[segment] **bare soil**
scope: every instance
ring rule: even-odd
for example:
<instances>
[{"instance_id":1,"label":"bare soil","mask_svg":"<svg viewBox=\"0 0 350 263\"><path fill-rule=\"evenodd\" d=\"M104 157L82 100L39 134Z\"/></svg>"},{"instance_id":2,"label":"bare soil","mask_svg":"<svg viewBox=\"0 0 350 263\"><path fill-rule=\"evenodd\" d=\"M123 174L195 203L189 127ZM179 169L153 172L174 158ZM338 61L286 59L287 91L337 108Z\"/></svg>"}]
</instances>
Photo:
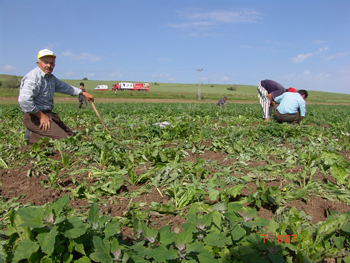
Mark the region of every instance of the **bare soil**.
<instances>
[{"instance_id":1,"label":"bare soil","mask_svg":"<svg viewBox=\"0 0 350 263\"><path fill-rule=\"evenodd\" d=\"M65 177L59 181L59 188L51 189L42 183L46 178L44 175L28 177L27 172L30 168L30 163L25 166L14 170L4 169L0 170L0 195L6 198L21 197L16 201L25 204L42 205L48 202L52 202L66 194L70 195L70 188L75 188L71 178ZM152 201L165 204L169 202L167 195L163 193L163 189L157 189L151 188L148 193L132 198L123 197L122 193L136 191L144 185L131 186L125 184L120 190L118 194L105 200L104 205L100 207L100 213L114 217L119 216L124 216L129 209L128 207L131 202L139 202L143 204L142 209L147 210ZM344 203L329 200L316 196L308 196L306 201L301 200L288 202L287 208L295 207L296 209L304 211L313 218L313 223L326 220L328 215L331 211L342 212L346 212L350 211L350 207ZM161 214L156 212L151 212L147 221L158 228L166 225L170 225L172 231L181 231L181 226L185 221L184 215ZM207 151L202 154L194 154L189 151L189 155L184 161L191 161L196 162L196 157L216 162L222 166L230 166L232 164L225 154ZM275 217L275 208L267 206L262 206L258 211L258 217L269 219ZM70 205L74 208L84 212L88 210L91 205L85 200L71 200ZM289 182L282 179L266 182L265 188L271 186L278 187L282 190ZM94 183L93 179L89 178L87 173L75 178L79 181L85 180L89 186ZM316 174L313 179L325 182L332 179L321 174ZM132 228L126 228L122 230L125 236L129 236L133 234ZM248 164L252 167L266 164L264 162L252 161ZM249 196L252 192L247 189L243 189L240 196ZM246 185L254 191L258 188L254 183L249 183ZM289 172L298 172L303 167L297 167ZM25 146L18 151L25 151L29 150L29 146ZM239 177L243 175L233 174L230 175ZM216 172L214 168L210 168L212 173Z\"/></svg>"}]
</instances>

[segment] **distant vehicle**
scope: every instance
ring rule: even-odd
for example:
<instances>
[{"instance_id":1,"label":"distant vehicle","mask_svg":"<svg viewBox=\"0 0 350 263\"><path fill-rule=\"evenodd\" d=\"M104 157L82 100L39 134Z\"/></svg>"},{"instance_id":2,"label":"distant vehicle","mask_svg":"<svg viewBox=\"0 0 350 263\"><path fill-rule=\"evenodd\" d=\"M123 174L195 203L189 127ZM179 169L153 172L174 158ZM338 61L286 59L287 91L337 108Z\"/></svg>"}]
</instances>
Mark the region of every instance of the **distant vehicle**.
<instances>
[{"instance_id":1,"label":"distant vehicle","mask_svg":"<svg viewBox=\"0 0 350 263\"><path fill-rule=\"evenodd\" d=\"M104 91L108 90L108 85L98 85L95 89L95 90Z\"/></svg>"},{"instance_id":2,"label":"distant vehicle","mask_svg":"<svg viewBox=\"0 0 350 263\"><path fill-rule=\"evenodd\" d=\"M120 83L114 83L112 89L112 90L117 91L115 90L119 90L140 91L149 91L149 83L130 83L122 82Z\"/></svg>"}]
</instances>

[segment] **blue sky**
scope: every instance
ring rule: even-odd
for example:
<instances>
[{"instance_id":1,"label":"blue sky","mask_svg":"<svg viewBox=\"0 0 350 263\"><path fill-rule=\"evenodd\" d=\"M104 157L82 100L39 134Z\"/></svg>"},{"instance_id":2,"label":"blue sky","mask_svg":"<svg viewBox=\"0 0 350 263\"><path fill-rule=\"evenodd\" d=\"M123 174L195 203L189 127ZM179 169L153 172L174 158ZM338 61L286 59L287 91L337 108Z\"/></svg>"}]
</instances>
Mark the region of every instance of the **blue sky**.
<instances>
[{"instance_id":1,"label":"blue sky","mask_svg":"<svg viewBox=\"0 0 350 263\"><path fill-rule=\"evenodd\" d=\"M199 74L197 70L201 68L201 82L215 84L237 84L256 85L260 80L271 79L280 83L285 87L294 87L298 89L325 91L350 94L350 18L348 14L350 7L350 1L346 0L219 0L94 0L55 1L27 0L0 0L0 73L23 76L36 66L36 56L39 50L46 48L51 49L57 56L54 76L64 79L114 80L183 83L198 83Z\"/></svg>"}]
</instances>

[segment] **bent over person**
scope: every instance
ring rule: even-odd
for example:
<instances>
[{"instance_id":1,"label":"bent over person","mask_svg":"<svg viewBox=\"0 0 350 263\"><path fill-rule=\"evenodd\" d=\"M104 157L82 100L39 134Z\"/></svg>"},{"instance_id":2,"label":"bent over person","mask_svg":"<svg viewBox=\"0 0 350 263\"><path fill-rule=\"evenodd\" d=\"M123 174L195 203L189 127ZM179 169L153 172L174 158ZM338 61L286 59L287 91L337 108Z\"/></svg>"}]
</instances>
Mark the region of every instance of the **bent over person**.
<instances>
[{"instance_id":1,"label":"bent over person","mask_svg":"<svg viewBox=\"0 0 350 263\"><path fill-rule=\"evenodd\" d=\"M306 103L305 101L308 96L308 92L305 90L300 90L296 93L292 92L287 92L275 98L276 103L280 103L274 113L274 117L278 123L286 122L292 124L300 123L306 114Z\"/></svg>"},{"instance_id":2,"label":"bent over person","mask_svg":"<svg viewBox=\"0 0 350 263\"><path fill-rule=\"evenodd\" d=\"M265 122L267 122L271 116L272 108L275 108L275 104L274 99L282 94L287 91L282 85L272 80L270 80L266 79L259 82L257 87L258 97L260 101L260 103L262 107L263 117L265 120Z\"/></svg>"},{"instance_id":3,"label":"bent over person","mask_svg":"<svg viewBox=\"0 0 350 263\"><path fill-rule=\"evenodd\" d=\"M56 92L68 94L74 96L81 94L89 101L93 101L94 99L92 94L84 92L80 89L63 82L56 78L52 73L55 66L55 61L56 57L53 52L47 49L38 51L37 62L37 67L35 68L22 78L20 86L18 101L23 113L23 121L24 125L27 129L26 134L26 139L29 144L36 143L40 137L49 137L55 139L61 139L73 135L73 131L64 124L56 113L52 112L54 105L54 93Z\"/></svg>"},{"instance_id":4,"label":"bent over person","mask_svg":"<svg viewBox=\"0 0 350 263\"><path fill-rule=\"evenodd\" d=\"M218 107L221 106L225 105L227 100L227 96L225 96L219 100L217 104Z\"/></svg>"}]
</instances>

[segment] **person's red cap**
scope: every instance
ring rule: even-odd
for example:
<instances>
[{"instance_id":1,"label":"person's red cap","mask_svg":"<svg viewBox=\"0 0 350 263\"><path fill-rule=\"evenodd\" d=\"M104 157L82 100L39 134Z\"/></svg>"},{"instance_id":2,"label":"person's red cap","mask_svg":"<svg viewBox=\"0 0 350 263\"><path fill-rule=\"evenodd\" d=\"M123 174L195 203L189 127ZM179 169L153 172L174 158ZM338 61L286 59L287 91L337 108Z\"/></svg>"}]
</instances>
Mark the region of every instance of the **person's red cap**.
<instances>
[{"instance_id":1,"label":"person's red cap","mask_svg":"<svg viewBox=\"0 0 350 263\"><path fill-rule=\"evenodd\" d=\"M295 88L291 87L286 91L291 92L297 92Z\"/></svg>"}]
</instances>

